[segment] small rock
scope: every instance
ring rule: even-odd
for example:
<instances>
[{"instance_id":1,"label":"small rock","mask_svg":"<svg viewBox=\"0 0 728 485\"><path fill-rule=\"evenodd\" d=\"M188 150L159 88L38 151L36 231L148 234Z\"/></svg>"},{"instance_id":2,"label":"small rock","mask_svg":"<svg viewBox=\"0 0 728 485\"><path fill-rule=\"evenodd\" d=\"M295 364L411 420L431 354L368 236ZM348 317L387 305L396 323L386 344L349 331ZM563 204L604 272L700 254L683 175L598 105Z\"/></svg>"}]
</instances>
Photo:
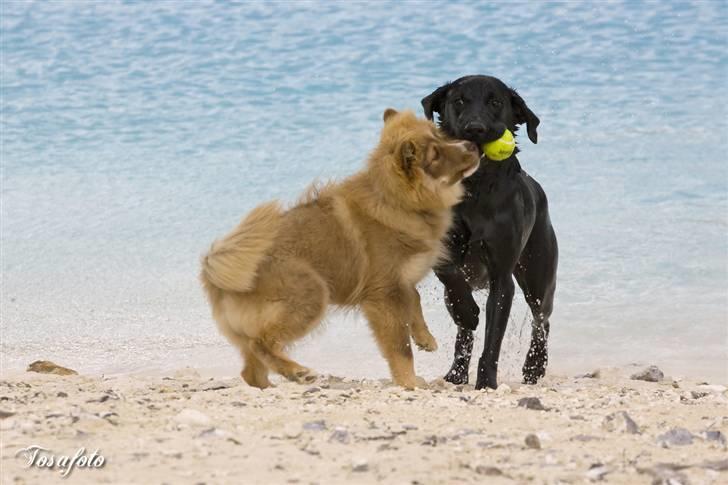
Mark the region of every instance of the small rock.
<instances>
[{"instance_id":1,"label":"small rock","mask_svg":"<svg viewBox=\"0 0 728 485\"><path fill-rule=\"evenodd\" d=\"M535 410L545 411L546 409L541 402L539 398L535 397L526 397L518 400L518 407L524 407L528 409Z\"/></svg>"},{"instance_id":2,"label":"small rock","mask_svg":"<svg viewBox=\"0 0 728 485\"><path fill-rule=\"evenodd\" d=\"M709 392L705 391L696 391L694 390L690 392L692 399L696 399L696 400L704 397L710 394Z\"/></svg>"},{"instance_id":3,"label":"small rock","mask_svg":"<svg viewBox=\"0 0 728 485\"><path fill-rule=\"evenodd\" d=\"M57 397L61 398L65 398L69 396L68 395L66 392L61 391L57 393Z\"/></svg>"},{"instance_id":4,"label":"small rock","mask_svg":"<svg viewBox=\"0 0 728 485\"><path fill-rule=\"evenodd\" d=\"M313 386L314 387L310 387L303 392L302 394L305 395L312 394L318 392L320 392L321 389L319 387Z\"/></svg>"},{"instance_id":5,"label":"small rock","mask_svg":"<svg viewBox=\"0 0 728 485\"><path fill-rule=\"evenodd\" d=\"M640 380L650 382L659 382L663 380L664 374L658 367L653 365L646 368L641 371L631 375L631 380Z\"/></svg>"},{"instance_id":6,"label":"small rock","mask_svg":"<svg viewBox=\"0 0 728 485\"><path fill-rule=\"evenodd\" d=\"M503 472L499 468L491 466L479 465L475 467L475 472L480 475L489 476L502 476Z\"/></svg>"},{"instance_id":7,"label":"small rock","mask_svg":"<svg viewBox=\"0 0 728 485\"><path fill-rule=\"evenodd\" d=\"M725 435L721 431L717 430L708 430L703 433L704 439L707 441L714 441L724 446L726 446L727 443Z\"/></svg>"},{"instance_id":8,"label":"small rock","mask_svg":"<svg viewBox=\"0 0 728 485\"><path fill-rule=\"evenodd\" d=\"M222 381L216 380L211 380L204 383L197 388L198 391L214 391L223 389L227 389L233 387L230 383Z\"/></svg>"},{"instance_id":9,"label":"small rock","mask_svg":"<svg viewBox=\"0 0 728 485\"><path fill-rule=\"evenodd\" d=\"M357 472L365 472L369 470L369 465L367 460L365 459L357 459L352 462L352 471Z\"/></svg>"},{"instance_id":10,"label":"small rock","mask_svg":"<svg viewBox=\"0 0 728 485\"><path fill-rule=\"evenodd\" d=\"M438 445L439 444L443 444L447 442L447 438L443 436L429 435L431 436L426 437L424 441L420 444L423 446L430 446L434 447Z\"/></svg>"},{"instance_id":11,"label":"small rock","mask_svg":"<svg viewBox=\"0 0 728 485\"><path fill-rule=\"evenodd\" d=\"M85 402L90 403L103 403L111 399L112 400L119 400L120 396L112 390L107 390L103 395L97 398L88 400Z\"/></svg>"},{"instance_id":12,"label":"small rock","mask_svg":"<svg viewBox=\"0 0 728 485\"><path fill-rule=\"evenodd\" d=\"M329 438L329 442L335 441L344 444L348 444L350 441L350 435L347 429L343 427L335 427L333 432Z\"/></svg>"},{"instance_id":13,"label":"small rock","mask_svg":"<svg viewBox=\"0 0 728 485\"><path fill-rule=\"evenodd\" d=\"M528 448L535 449L541 449L541 444L539 438L534 434L528 434L525 438L525 443Z\"/></svg>"},{"instance_id":14,"label":"small rock","mask_svg":"<svg viewBox=\"0 0 728 485\"><path fill-rule=\"evenodd\" d=\"M0 410L0 420L3 420L12 416L16 414L17 413Z\"/></svg>"},{"instance_id":15,"label":"small rock","mask_svg":"<svg viewBox=\"0 0 728 485\"><path fill-rule=\"evenodd\" d=\"M634 420L624 411L620 411L607 415L602 422L602 428L611 432L618 432L632 434L638 434L639 430L638 426Z\"/></svg>"},{"instance_id":16,"label":"small rock","mask_svg":"<svg viewBox=\"0 0 728 485\"><path fill-rule=\"evenodd\" d=\"M211 423L211 419L203 413L194 409L186 408L176 415L173 419L178 423L183 424L201 426L209 425Z\"/></svg>"},{"instance_id":17,"label":"small rock","mask_svg":"<svg viewBox=\"0 0 728 485\"><path fill-rule=\"evenodd\" d=\"M303 424L303 428L304 430L313 431L322 431L326 429L327 428L326 423L324 420L317 420L315 421L307 422Z\"/></svg>"},{"instance_id":18,"label":"small rock","mask_svg":"<svg viewBox=\"0 0 728 485\"><path fill-rule=\"evenodd\" d=\"M691 432L684 428L676 427L657 437L657 441L662 447L667 448L671 446L683 446L692 444L694 435Z\"/></svg>"},{"instance_id":19,"label":"small rock","mask_svg":"<svg viewBox=\"0 0 728 485\"><path fill-rule=\"evenodd\" d=\"M586 473L586 477L591 481L601 481L610 471L606 466L600 463L596 463L591 465L589 469Z\"/></svg>"},{"instance_id":20,"label":"small rock","mask_svg":"<svg viewBox=\"0 0 728 485\"><path fill-rule=\"evenodd\" d=\"M28 366L27 371L47 374L64 375L77 375L78 373L74 370L64 367L58 365L50 361L35 361Z\"/></svg>"},{"instance_id":21,"label":"small rock","mask_svg":"<svg viewBox=\"0 0 728 485\"><path fill-rule=\"evenodd\" d=\"M117 413L113 412L104 412L99 414L100 418L105 420L111 424L115 426L118 425L118 420L119 416Z\"/></svg>"}]
</instances>

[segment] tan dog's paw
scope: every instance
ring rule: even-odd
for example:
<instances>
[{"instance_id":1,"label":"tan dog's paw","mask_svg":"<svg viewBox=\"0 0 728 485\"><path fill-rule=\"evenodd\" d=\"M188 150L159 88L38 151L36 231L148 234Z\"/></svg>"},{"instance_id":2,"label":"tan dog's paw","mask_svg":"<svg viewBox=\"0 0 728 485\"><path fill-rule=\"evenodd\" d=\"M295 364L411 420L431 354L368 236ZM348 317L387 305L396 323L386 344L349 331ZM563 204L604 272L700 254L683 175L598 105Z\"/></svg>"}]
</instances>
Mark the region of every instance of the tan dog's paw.
<instances>
[{"instance_id":1,"label":"tan dog's paw","mask_svg":"<svg viewBox=\"0 0 728 485\"><path fill-rule=\"evenodd\" d=\"M318 377L316 373L310 369L306 368L300 368L287 377L291 380L296 382L300 384L309 384L314 382Z\"/></svg>"},{"instance_id":2,"label":"tan dog's paw","mask_svg":"<svg viewBox=\"0 0 728 485\"><path fill-rule=\"evenodd\" d=\"M425 333L421 335L413 336L414 341L418 348L425 351L432 352L437 350L438 346L436 339L429 332L425 332Z\"/></svg>"}]
</instances>

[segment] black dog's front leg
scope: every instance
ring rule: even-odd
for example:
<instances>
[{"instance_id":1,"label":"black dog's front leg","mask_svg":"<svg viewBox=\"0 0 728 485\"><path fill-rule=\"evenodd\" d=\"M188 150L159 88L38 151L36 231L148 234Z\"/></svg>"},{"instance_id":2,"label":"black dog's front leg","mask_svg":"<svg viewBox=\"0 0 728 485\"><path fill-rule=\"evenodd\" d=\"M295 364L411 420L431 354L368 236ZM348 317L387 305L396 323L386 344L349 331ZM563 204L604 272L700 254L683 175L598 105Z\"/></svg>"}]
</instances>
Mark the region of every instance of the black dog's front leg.
<instances>
[{"instance_id":1,"label":"black dog's front leg","mask_svg":"<svg viewBox=\"0 0 728 485\"><path fill-rule=\"evenodd\" d=\"M436 274L445 287L444 296L447 310L458 327L458 331L456 339L453 364L444 379L454 384L464 384L468 382L468 374L473 345L473 331L478 325L480 310L472 295L472 290L460 271L454 267L447 270L437 270Z\"/></svg>"},{"instance_id":2,"label":"black dog's front leg","mask_svg":"<svg viewBox=\"0 0 728 485\"><path fill-rule=\"evenodd\" d=\"M486 387L497 388L497 370L501 345L508 322L515 289L511 274L501 276L491 279L489 295L486 306L486 325L484 349L479 361L477 379L475 389L482 389Z\"/></svg>"}]
</instances>

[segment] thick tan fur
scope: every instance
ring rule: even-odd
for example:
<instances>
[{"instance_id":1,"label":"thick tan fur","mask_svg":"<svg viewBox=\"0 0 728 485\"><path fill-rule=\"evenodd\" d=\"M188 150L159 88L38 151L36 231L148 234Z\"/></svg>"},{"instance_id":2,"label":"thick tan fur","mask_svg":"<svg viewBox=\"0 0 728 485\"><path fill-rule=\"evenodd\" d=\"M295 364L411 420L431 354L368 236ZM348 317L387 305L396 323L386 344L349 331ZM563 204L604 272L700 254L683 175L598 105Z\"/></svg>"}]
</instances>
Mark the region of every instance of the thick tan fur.
<instances>
[{"instance_id":1,"label":"thick tan fur","mask_svg":"<svg viewBox=\"0 0 728 485\"><path fill-rule=\"evenodd\" d=\"M202 260L201 280L206 291L219 329L241 352L246 364L241 374L248 384L262 388L269 386L268 371L272 370L290 379L303 382L316 378L310 370L291 360L285 353L285 348L311 331L321 320L329 304L359 307L367 317L382 354L387 359L394 382L409 389L415 386L415 376L410 337L421 348L432 352L438 347L424 320L416 285L443 255L441 240L451 223L451 209L463 194L460 180L477 166L477 150L472 146L446 140L429 121L417 119L413 113L387 109L380 142L369 158L366 169L343 181L313 188L291 209L283 211L276 202L262 205L251 212L234 231L215 243Z\"/></svg>"}]
</instances>

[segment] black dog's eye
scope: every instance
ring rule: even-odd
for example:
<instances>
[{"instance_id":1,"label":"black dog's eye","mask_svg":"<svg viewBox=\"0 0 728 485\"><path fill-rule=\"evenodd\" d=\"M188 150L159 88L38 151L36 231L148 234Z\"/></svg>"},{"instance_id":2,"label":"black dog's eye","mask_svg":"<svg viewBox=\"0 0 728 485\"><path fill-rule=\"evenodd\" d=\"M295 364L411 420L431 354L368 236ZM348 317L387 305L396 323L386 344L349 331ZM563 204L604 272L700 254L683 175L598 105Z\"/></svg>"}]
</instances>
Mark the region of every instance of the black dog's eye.
<instances>
[{"instance_id":1,"label":"black dog's eye","mask_svg":"<svg viewBox=\"0 0 728 485\"><path fill-rule=\"evenodd\" d=\"M461 107L464 105L464 101L463 98L458 98L454 100L454 105L457 107Z\"/></svg>"},{"instance_id":2,"label":"black dog's eye","mask_svg":"<svg viewBox=\"0 0 728 485\"><path fill-rule=\"evenodd\" d=\"M493 107L498 108L502 107L502 102L496 99L492 99L490 102L490 103Z\"/></svg>"}]
</instances>

